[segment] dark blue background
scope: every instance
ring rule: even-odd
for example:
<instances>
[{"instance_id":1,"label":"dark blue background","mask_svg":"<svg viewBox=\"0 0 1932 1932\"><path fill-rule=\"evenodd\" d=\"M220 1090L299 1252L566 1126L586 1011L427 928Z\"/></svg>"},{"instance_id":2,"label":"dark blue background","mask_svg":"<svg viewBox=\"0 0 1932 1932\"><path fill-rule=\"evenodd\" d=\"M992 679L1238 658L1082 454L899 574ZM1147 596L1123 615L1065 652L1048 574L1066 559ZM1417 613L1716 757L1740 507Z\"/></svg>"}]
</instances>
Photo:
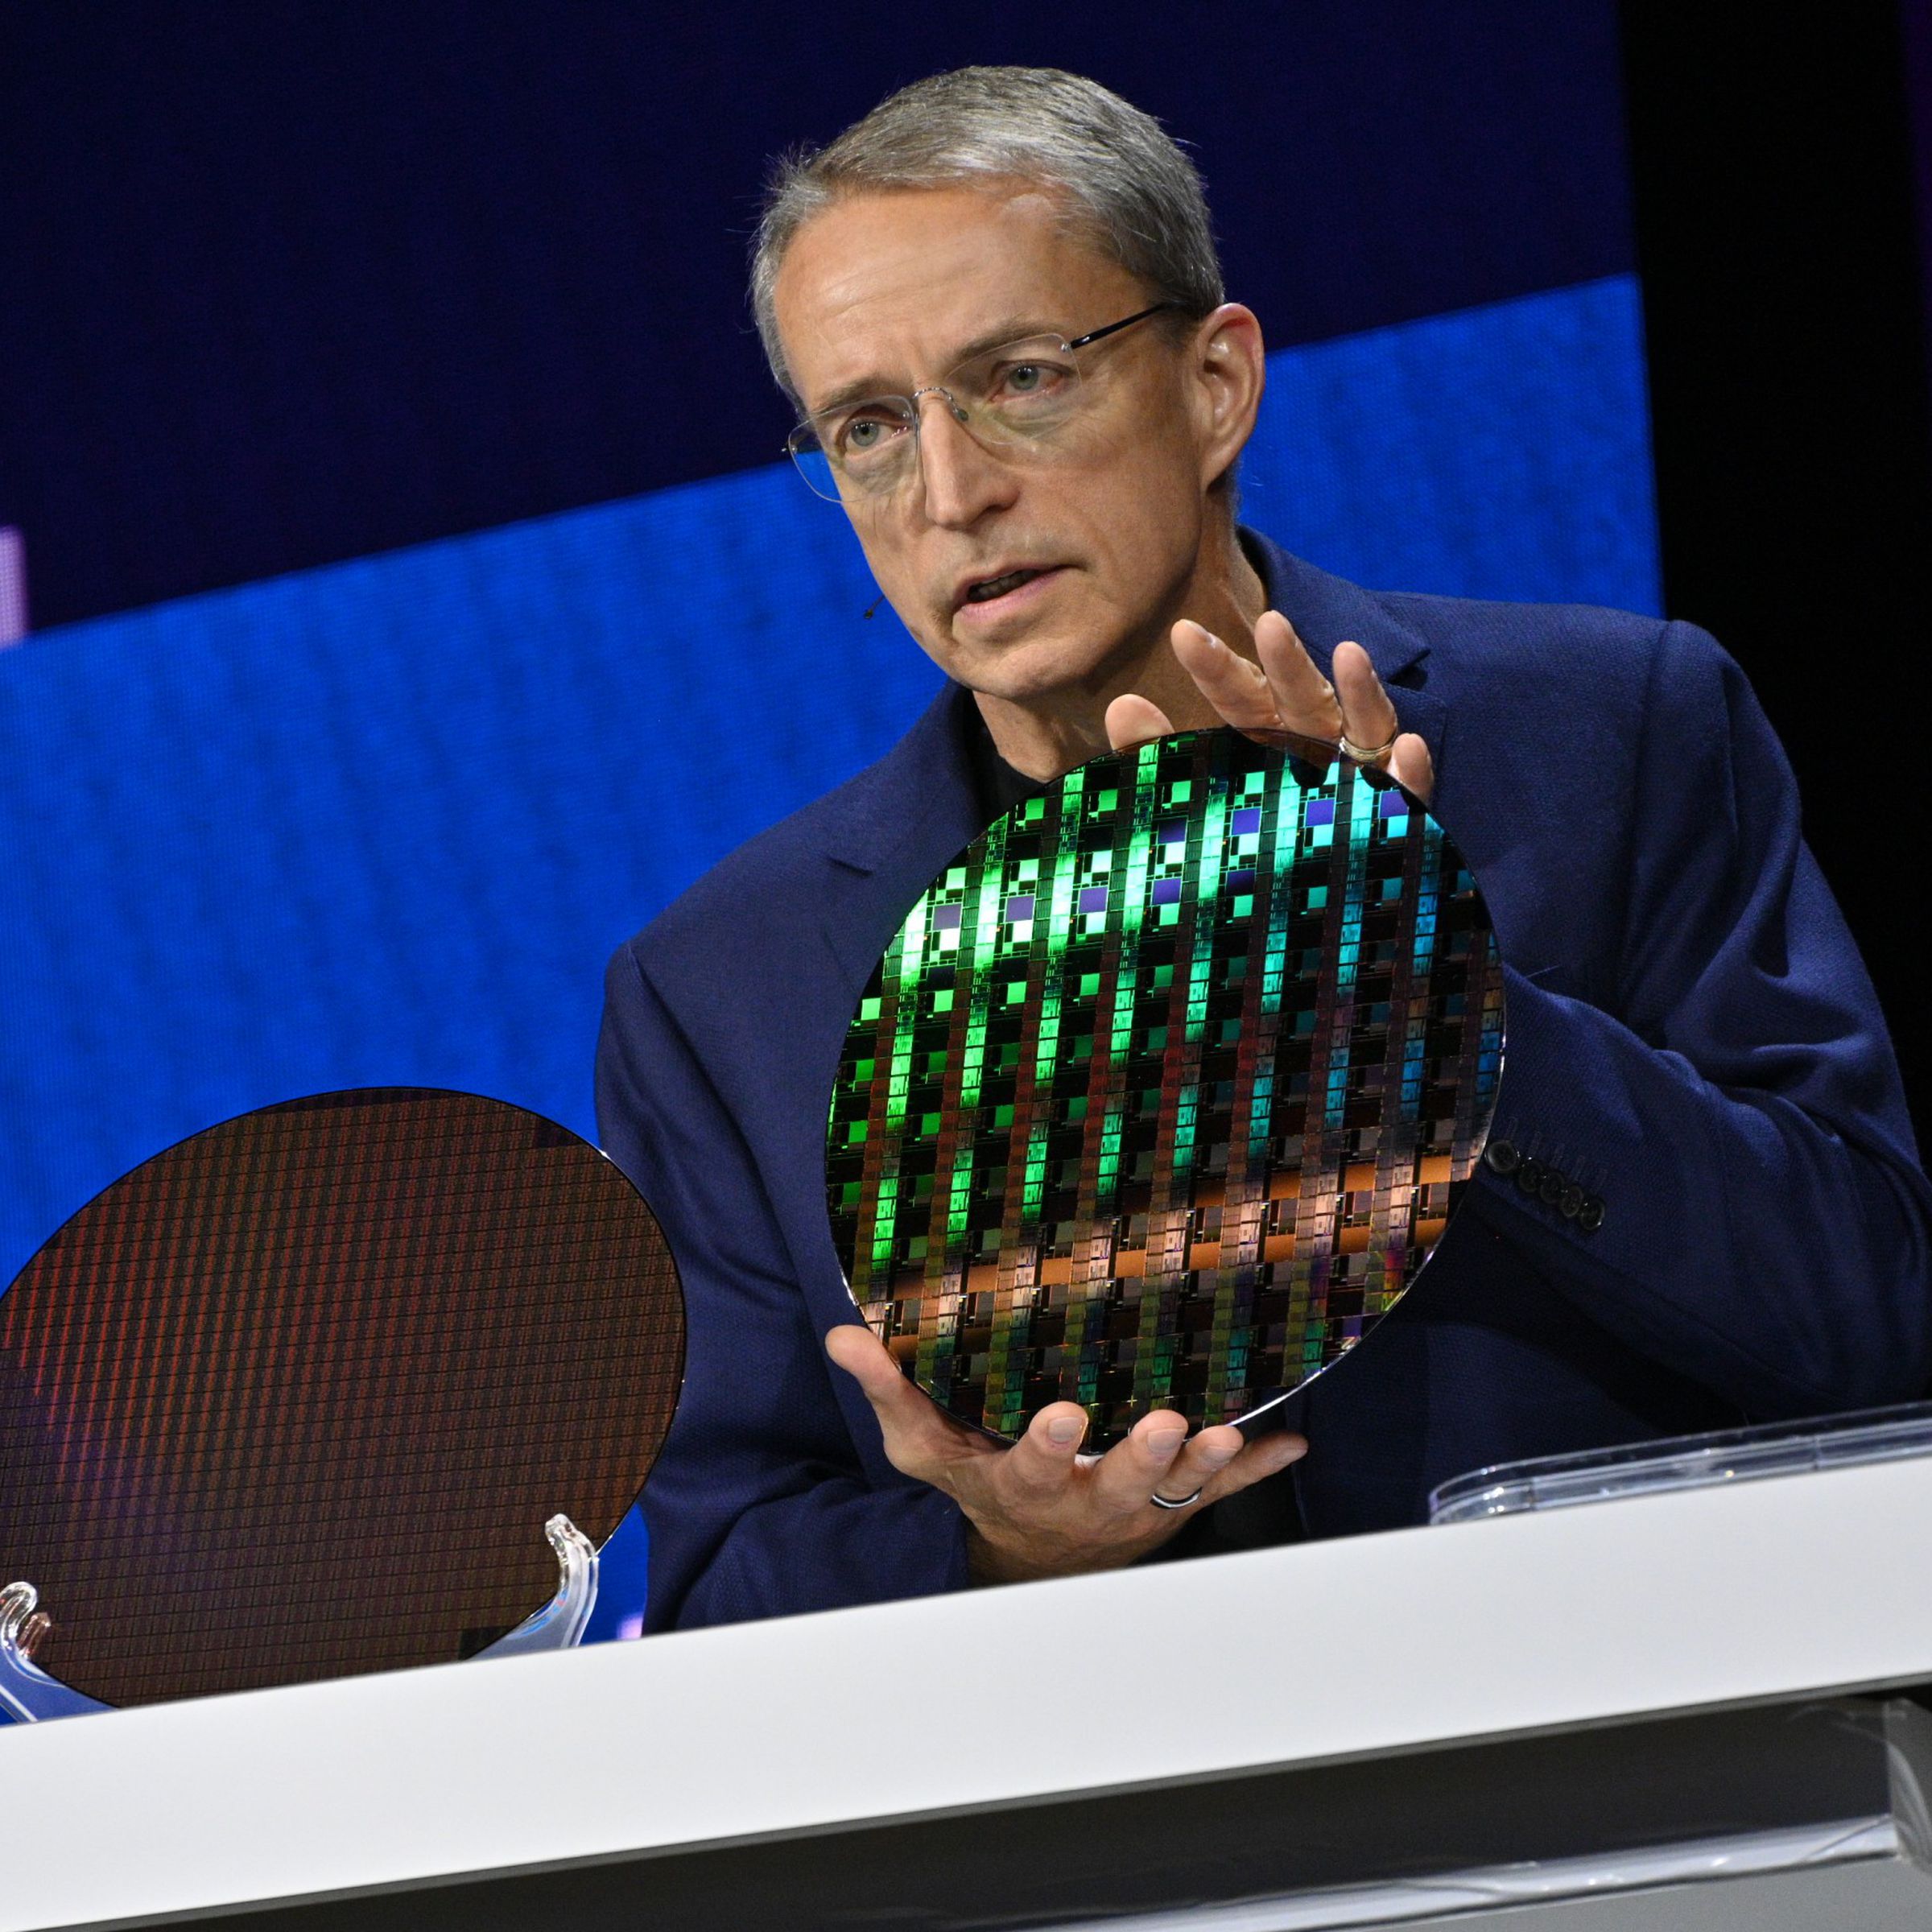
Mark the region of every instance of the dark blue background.
<instances>
[{"instance_id":1,"label":"dark blue background","mask_svg":"<svg viewBox=\"0 0 1932 1932\"><path fill-rule=\"evenodd\" d=\"M742 291L745 251L769 156L797 141L823 141L904 80L971 60L1071 65L1117 88L1193 146L1208 179L1232 291L1261 312L1274 345L1306 342L1629 270L1633 265L1613 6L1606 0L1296 0L1284 5L975 4L688 8L605 0L251 1L248 6L8 0L0 28L0 520L25 532L34 619L40 626L737 469L770 458L789 422L762 369Z\"/></svg>"}]
</instances>

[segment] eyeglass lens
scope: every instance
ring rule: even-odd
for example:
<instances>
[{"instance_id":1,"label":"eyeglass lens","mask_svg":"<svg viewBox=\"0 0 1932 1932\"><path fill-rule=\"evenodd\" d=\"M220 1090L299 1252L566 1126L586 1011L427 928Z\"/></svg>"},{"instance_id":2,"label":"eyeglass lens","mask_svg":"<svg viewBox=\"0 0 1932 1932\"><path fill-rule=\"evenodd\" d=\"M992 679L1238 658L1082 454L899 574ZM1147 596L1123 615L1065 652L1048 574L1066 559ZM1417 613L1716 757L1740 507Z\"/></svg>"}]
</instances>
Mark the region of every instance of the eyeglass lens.
<instances>
[{"instance_id":1,"label":"eyeglass lens","mask_svg":"<svg viewBox=\"0 0 1932 1932\"><path fill-rule=\"evenodd\" d=\"M932 394L985 448L1007 453L1024 448L1051 436L1078 407L1081 376L1073 349L1059 336L1044 336L997 347L967 360L918 397L890 395L868 399L822 413L796 427L786 446L814 493L834 502L873 499L898 491L916 469L921 410Z\"/></svg>"}]
</instances>

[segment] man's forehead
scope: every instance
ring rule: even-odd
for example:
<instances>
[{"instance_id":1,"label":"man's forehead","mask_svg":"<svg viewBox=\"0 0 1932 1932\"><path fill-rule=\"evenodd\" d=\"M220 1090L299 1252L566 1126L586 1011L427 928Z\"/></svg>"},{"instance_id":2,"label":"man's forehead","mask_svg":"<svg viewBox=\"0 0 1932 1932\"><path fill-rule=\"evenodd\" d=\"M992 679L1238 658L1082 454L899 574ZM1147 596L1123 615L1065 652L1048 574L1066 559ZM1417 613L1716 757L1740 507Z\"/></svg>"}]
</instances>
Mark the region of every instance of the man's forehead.
<instances>
[{"instance_id":1,"label":"man's forehead","mask_svg":"<svg viewBox=\"0 0 1932 1932\"><path fill-rule=\"evenodd\" d=\"M886 386L933 378L959 357L1004 332L1094 327L1085 310L1106 295L1133 289L1133 279L1069 225L1064 203L1049 191L1021 184L1009 188L944 188L861 194L843 198L805 223L786 250L774 289L778 329L795 386L809 406L874 378Z\"/></svg>"}]
</instances>

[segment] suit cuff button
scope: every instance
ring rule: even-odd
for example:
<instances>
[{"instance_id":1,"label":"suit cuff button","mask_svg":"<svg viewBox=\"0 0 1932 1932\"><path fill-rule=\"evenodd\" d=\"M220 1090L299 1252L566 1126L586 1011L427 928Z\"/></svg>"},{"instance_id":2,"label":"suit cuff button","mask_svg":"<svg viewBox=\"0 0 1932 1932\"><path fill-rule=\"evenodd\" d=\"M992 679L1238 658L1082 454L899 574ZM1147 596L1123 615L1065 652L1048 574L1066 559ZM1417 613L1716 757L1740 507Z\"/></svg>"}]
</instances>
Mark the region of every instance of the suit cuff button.
<instances>
[{"instance_id":1,"label":"suit cuff button","mask_svg":"<svg viewBox=\"0 0 1932 1932\"><path fill-rule=\"evenodd\" d=\"M1566 1219L1573 1220L1577 1219L1586 1197L1583 1190L1572 1183L1563 1190L1558 1205L1560 1212Z\"/></svg>"},{"instance_id":2,"label":"suit cuff button","mask_svg":"<svg viewBox=\"0 0 1932 1932\"><path fill-rule=\"evenodd\" d=\"M1600 1196L1588 1195L1580 1203L1577 1216L1577 1224L1584 1232L1594 1232L1602 1225L1605 1212L1605 1204Z\"/></svg>"},{"instance_id":3,"label":"suit cuff button","mask_svg":"<svg viewBox=\"0 0 1932 1932\"><path fill-rule=\"evenodd\" d=\"M1484 1157L1486 1163L1493 1172L1505 1177L1513 1174L1521 1164L1521 1156L1515 1144L1505 1138L1490 1141L1485 1149Z\"/></svg>"},{"instance_id":4,"label":"suit cuff button","mask_svg":"<svg viewBox=\"0 0 1932 1932\"><path fill-rule=\"evenodd\" d=\"M1539 1188L1540 1197L1545 1203L1554 1207L1558 1204L1570 1185L1567 1177L1556 1168L1546 1166Z\"/></svg>"},{"instance_id":5,"label":"suit cuff button","mask_svg":"<svg viewBox=\"0 0 1932 1932\"><path fill-rule=\"evenodd\" d=\"M1516 1183L1524 1193L1534 1196L1538 1195L1546 1170L1544 1163L1533 1157L1524 1157L1515 1171Z\"/></svg>"}]
</instances>

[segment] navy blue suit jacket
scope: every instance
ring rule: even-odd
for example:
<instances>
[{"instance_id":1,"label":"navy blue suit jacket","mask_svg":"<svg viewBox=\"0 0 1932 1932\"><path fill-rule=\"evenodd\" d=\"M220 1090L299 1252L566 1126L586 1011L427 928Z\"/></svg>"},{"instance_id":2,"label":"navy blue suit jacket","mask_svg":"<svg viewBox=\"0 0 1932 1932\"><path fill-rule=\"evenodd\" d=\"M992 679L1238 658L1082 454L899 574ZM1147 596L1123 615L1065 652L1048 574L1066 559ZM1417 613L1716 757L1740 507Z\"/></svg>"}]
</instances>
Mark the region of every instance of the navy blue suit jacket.
<instances>
[{"instance_id":1,"label":"navy blue suit jacket","mask_svg":"<svg viewBox=\"0 0 1932 1932\"><path fill-rule=\"evenodd\" d=\"M1932 1375L1931 1209L1883 1022L1856 949L1800 835L1798 799L1783 755L1737 667L1696 628L1600 610L1369 593L1246 535L1251 554L1318 663L1344 638L1360 642L1436 763L1435 813L1471 861L1496 923L1507 972L1507 1051L1493 1133L1574 1177L1606 1203L1594 1232L1486 1168L1418 1283L1364 1346L1309 1388L1301 1409L1311 1453L1258 1502L1220 1506L1240 1536L1339 1534L1417 1522L1433 1484L1501 1459L1916 1397ZM597 1072L601 1138L663 1217L681 1265L690 1321L687 1385L644 1501L651 1538L649 1627L696 1625L938 1591L964 1582L964 1521L948 1498L893 1471L868 1405L823 1354L823 1334L854 1315L832 1248L823 1187L823 1135L834 1068L857 1000L887 940L939 866L980 831L968 735L980 729L970 693L950 686L886 758L729 857L614 957Z\"/></svg>"}]
</instances>

